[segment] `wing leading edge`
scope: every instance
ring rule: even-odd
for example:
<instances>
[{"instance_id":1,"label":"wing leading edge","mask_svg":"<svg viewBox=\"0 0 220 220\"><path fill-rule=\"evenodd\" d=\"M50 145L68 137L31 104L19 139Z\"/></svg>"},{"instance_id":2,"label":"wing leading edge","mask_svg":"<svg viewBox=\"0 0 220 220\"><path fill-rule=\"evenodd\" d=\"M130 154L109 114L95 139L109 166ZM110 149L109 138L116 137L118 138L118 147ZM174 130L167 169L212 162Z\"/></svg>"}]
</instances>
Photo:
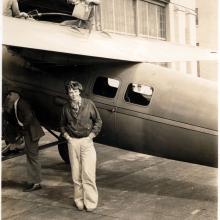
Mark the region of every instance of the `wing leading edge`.
<instances>
[{"instance_id":1,"label":"wing leading edge","mask_svg":"<svg viewBox=\"0 0 220 220\"><path fill-rule=\"evenodd\" d=\"M205 60L216 60L218 55L207 49L202 49L198 47L174 44L166 41L148 40L136 37L124 36L113 34L107 34L103 32L92 31L90 34L87 30L76 30L66 26L62 26L55 23L32 20L27 20L8 17L3 17L3 45L20 47L55 52L101 58L106 59L135 62L167 62L182 61Z\"/></svg>"}]
</instances>

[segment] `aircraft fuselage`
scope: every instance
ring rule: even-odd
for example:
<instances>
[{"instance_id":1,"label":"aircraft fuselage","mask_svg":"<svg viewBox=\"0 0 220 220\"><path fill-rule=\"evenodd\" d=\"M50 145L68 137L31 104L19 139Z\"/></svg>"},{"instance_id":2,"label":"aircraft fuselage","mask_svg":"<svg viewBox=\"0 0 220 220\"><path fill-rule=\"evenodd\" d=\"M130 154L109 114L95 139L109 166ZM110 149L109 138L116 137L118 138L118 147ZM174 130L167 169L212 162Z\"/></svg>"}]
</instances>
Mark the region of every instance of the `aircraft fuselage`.
<instances>
[{"instance_id":1,"label":"aircraft fuselage","mask_svg":"<svg viewBox=\"0 0 220 220\"><path fill-rule=\"evenodd\" d=\"M101 132L95 141L105 144L137 152L183 161L212 166L217 166L218 155L217 150L218 137L217 133L217 87L216 83L187 75L177 73L169 69L154 65L145 63L133 64L129 63L119 64L95 64L80 66L69 65L57 66L54 63L46 64L40 61L36 62L32 59L23 58L17 53L11 51L4 48L3 53L3 93L12 87L20 90L22 94L32 105L37 115L43 126L56 130L59 130L60 113L63 105L68 99L64 91L64 83L70 79L80 81L84 88L83 96L91 98L95 103L99 110L103 121L103 127ZM147 85L143 88L152 88L152 93L149 97L133 97L128 92L129 85ZM109 84L107 85L103 84L106 79ZM142 98L148 100L148 102L141 101ZM46 60L47 56L41 59Z\"/></svg>"}]
</instances>

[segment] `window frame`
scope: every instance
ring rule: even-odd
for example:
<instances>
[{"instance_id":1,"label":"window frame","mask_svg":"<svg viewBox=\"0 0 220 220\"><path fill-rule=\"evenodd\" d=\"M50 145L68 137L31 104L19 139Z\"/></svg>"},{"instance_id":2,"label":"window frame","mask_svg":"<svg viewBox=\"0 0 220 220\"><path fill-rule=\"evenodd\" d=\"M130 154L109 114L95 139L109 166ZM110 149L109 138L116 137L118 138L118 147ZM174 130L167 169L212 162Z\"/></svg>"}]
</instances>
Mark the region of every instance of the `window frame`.
<instances>
[{"instance_id":1,"label":"window frame","mask_svg":"<svg viewBox=\"0 0 220 220\"><path fill-rule=\"evenodd\" d=\"M155 92L155 90L153 86L146 83L130 82L129 81L126 85L123 95L122 99L123 101L123 103L125 103L129 105L131 105L135 107L149 108L150 105L151 107L151 104L154 92ZM125 96L128 90L128 88L130 84L139 84L150 87L151 89L152 87L152 94L148 105L142 105L135 103L126 101L125 98Z\"/></svg>"},{"instance_id":2,"label":"window frame","mask_svg":"<svg viewBox=\"0 0 220 220\"><path fill-rule=\"evenodd\" d=\"M119 92L119 90L121 86L121 81L118 77L114 78L112 76L106 75L96 75L91 86L91 92L92 96L103 99L112 100L117 99ZM113 98L111 97L104 96L99 94L99 95L94 93L93 90L95 86L95 84L98 78L100 78L100 77L113 79L118 81L119 83L119 85L116 92L115 96Z\"/></svg>"},{"instance_id":3,"label":"window frame","mask_svg":"<svg viewBox=\"0 0 220 220\"><path fill-rule=\"evenodd\" d=\"M101 7L101 14L105 14L108 13L110 17L111 15L112 17L112 22L111 20L112 25L108 27L110 21L106 21L109 20L105 17L107 16L102 16L101 20L103 25L104 30L105 30L111 33L125 34L129 36L135 36L152 39L162 40L166 40L167 38L167 12L166 7L169 2L168 0L154 1L156 0L131 0L133 5L133 23L134 27L127 26L127 15L129 15L129 12L126 13L126 10L129 5L126 5L126 1L124 1L124 4L123 11L125 14L123 18L120 19L125 21L124 28L124 30L117 30L116 26L117 26L116 22L115 5L118 0L104 0L106 1L110 1L107 3L112 5L111 9L109 12L105 7L108 5ZM155 22L156 22L155 26L156 30L154 35L150 35L149 15L149 11L150 3L152 6L156 6L155 15ZM141 2L146 2L147 11L141 16L140 6ZM146 24L140 22L143 20L141 18L142 16L146 17L147 16ZM132 32L127 31L132 29ZM128 23L131 24L131 22ZM153 27L153 25L150 26ZM107 25L106 27L104 26ZM143 33L140 32L142 31Z\"/></svg>"}]
</instances>

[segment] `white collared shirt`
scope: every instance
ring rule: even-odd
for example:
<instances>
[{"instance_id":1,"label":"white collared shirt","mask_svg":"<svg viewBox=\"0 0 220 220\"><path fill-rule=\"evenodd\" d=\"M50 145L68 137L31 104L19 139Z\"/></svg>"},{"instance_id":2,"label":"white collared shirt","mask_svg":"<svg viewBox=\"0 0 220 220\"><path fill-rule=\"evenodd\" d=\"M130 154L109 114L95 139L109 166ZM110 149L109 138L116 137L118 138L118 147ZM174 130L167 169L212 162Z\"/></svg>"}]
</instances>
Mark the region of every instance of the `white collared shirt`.
<instances>
[{"instance_id":1,"label":"white collared shirt","mask_svg":"<svg viewBox=\"0 0 220 220\"><path fill-rule=\"evenodd\" d=\"M22 122L18 119L17 112L17 104L19 100L19 97L15 102L14 104L15 114L18 124L23 127L24 126Z\"/></svg>"}]
</instances>

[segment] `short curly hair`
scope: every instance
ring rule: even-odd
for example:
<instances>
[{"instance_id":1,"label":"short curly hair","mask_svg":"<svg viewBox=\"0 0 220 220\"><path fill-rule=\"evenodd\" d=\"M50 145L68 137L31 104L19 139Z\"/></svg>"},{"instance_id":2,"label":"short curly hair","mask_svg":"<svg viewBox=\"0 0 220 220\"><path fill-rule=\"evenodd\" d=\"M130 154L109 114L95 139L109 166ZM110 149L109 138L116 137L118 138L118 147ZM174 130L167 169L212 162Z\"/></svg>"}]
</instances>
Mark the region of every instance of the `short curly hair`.
<instances>
[{"instance_id":1,"label":"short curly hair","mask_svg":"<svg viewBox=\"0 0 220 220\"><path fill-rule=\"evenodd\" d=\"M82 84L77 81L69 81L65 86L65 91L67 95L70 89L76 90L77 88L81 93L83 90Z\"/></svg>"}]
</instances>

